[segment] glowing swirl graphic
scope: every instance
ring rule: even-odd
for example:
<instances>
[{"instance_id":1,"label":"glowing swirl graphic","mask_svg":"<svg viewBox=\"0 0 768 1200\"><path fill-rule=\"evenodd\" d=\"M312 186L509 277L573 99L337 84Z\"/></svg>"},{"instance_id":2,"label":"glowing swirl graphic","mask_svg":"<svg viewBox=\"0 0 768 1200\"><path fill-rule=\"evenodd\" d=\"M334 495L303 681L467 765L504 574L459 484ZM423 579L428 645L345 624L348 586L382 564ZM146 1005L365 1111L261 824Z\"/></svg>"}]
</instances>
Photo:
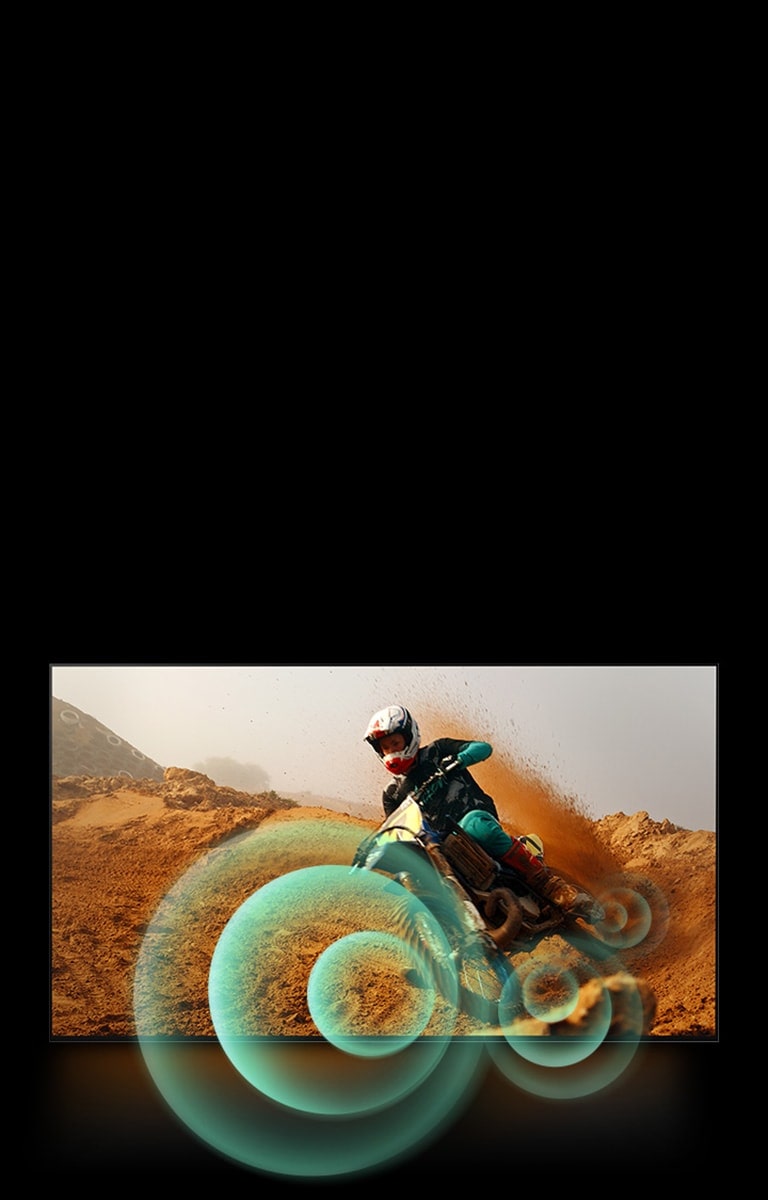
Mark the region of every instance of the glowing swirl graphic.
<instances>
[{"instance_id":1,"label":"glowing swirl graphic","mask_svg":"<svg viewBox=\"0 0 768 1200\"><path fill-rule=\"evenodd\" d=\"M384 874L350 869L360 832L357 826L296 818L236 836L200 857L164 897L145 932L134 977L134 1015L141 1052L155 1084L181 1121L218 1153L256 1171L277 1176L326 1178L366 1173L425 1148L474 1097L485 1070L486 1053L514 1086L541 1096L565 1100L588 1095L610 1084L632 1059L638 1038L631 1035L611 1045L613 1004L602 975L625 970L614 951L634 950L644 939L664 937L669 914L663 896L645 879L625 876L609 881L604 894L603 948L569 935L570 949L530 954L506 979L497 1009L499 1025L488 1038L454 1036L462 1014L461 956L445 933L451 925L450 909L426 903ZM207 1007L201 1006L195 986L202 966L208 978ZM585 984L599 995L583 1015L580 1006ZM283 1036L287 1022L297 1036Z\"/></svg>"},{"instance_id":2,"label":"glowing swirl graphic","mask_svg":"<svg viewBox=\"0 0 768 1200\"><path fill-rule=\"evenodd\" d=\"M393 959L406 969L422 967L421 958L392 931L401 922L403 908L422 910L421 902L383 876L365 872L351 876L348 868L318 866L293 872L269 883L248 899L229 921L215 949L209 977L209 1002L216 1034L230 1061L253 1086L280 1103L304 1111L340 1116L394 1103L424 1080L447 1050L456 1016L456 1006L446 1008L433 1027L438 1035L415 1046L412 1053L391 1063L369 1060L388 1058L415 1040L433 1015L435 990L408 986L401 975L399 992L393 992ZM309 1055L269 1036L274 1007L271 990L263 985L281 972L295 971L300 944L288 935L292 927L310 942L318 925L324 928L335 915L341 933L355 914L367 927L345 934L315 957L305 985L311 1014L329 1043L347 1053L333 1074L305 1070ZM379 1007L365 1013L365 991L379 993L378 983L386 987L389 1013L383 1019Z\"/></svg>"},{"instance_id":3,"label":"glowing swirl graphic","mask_svg":"<svg viewBox=\"0 0 768 1200\"><path fill-rule=\"evenodd\" d=\"M499 1010L507 1046L494 1044L489 1047L492 1058L505 1077L522 1089L549 1099L571 1100L593 1094L611 1084L626 1068L633 1057L643 1031L643 1005L641 995L619 959L600 954L600 972L593 965L594 942L588 936L570 935L568 949L536 956L515 971L507 983ZM621 1039L610 1040L615 1015L612 994L606 983L606 977L622 980Z\"/></svg>"},{"instance_id":4,"label":"glowing swirl graphic","mask_svg":"<svg viewBox=\"0 0 768 1200\"><path fill-rule=\"evenodd\" d=\"M642 944L645 953L660 944L666 935L669 923L669 906L662 892L652 881L638 874L625 873L613 876L606 881L598 897L605 911L605 918L597 927L602 941L607 945L616 949L629 950Z\"/></svg>"},{"instance_id":5,"label":"glowing swirl graphic","mask_svg":"<svg viewBox=\"0 0 768 1200\"><path fill-rule=\"evenodd\" d=\"M482 1043L462 1044L451 1037L457 1013L455 998L436 997L425 957L400 935L416 915L430 923L431 941L446 943L438 924L417 899L385 877L339 865L304 865L309 857L339 857L349 863L355 848L319 822L298 821L234 838L193 865L162 900L145 934L134 979L134 1012L141 1051L155 1084L181 1120L216 1151L250 1168L278 1176L325 1177L362 1173L425 1147L475 1094L484 1053ZM361 1027L352 1009L338 1006L340 969L356 964L358 978L381 971L388 986L394 963L415 967L421 986L403 990L388 1034L365 1031L354 1054L321 1036L330 1032L340 1044ZM199 1044L179 1042L179 1011L187 1011L185 980L189 962L213 921L216 912L221 926L211 949L200 947L198 953L209 956L209 1007L217 1038ZM285 990L300 961L306 965L306 987L323 1030L304 1028L311 1040L278 1037L273 1030L275 997ZM297 868L252 890L252 880L263 878L274 861L295 862ZM334 919L338 941L309 950L318 929Z\"/></svg>"},{"instance_id":6,"label":"glowing swirl graphic","mask_svg":"<svg viewBox=\"0 0 768 1200\"><path fill-rule=\"evenodd\" d=\"M408 1003L395 1031L383 1036L381 1014L365 1005L365 995L353 982L373 966L378 973L385 975L389 995L397 1007L398 992L402 991L408 971L431 971L414 950L399 938L387 933L362 932L349 935L329 947L316 962L310 975L307 995L310 1012L318 1028L330 1043L351 1054L366 1057L378 1057L395 1053L413 1042L423 1032L434 1011L435 987L409 988Z\"/></svg>"}]
</instances>

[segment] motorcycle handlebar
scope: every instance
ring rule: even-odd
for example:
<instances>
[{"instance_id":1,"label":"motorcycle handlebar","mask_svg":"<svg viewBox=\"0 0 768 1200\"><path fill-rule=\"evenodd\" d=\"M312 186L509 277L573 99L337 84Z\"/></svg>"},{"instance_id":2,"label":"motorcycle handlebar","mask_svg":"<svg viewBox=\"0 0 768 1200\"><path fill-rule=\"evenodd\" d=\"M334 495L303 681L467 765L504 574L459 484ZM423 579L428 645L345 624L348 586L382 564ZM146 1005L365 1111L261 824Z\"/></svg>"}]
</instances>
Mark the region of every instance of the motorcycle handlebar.
<instances>
[{"instance_id":1,"label":"motorcycle handlebar","mask_svg":"<svg viewBox=\"0 0 768 1200\"><path fill-rule=\"evenodd\" d=\"M429 785L435 782L439 779L444 781L448 779L448 773L444 768L438 767L436 771L432 774L418 787L410 794L410 798L418 803L421 796L425 791Z\"/></svg>"}]
</instances>

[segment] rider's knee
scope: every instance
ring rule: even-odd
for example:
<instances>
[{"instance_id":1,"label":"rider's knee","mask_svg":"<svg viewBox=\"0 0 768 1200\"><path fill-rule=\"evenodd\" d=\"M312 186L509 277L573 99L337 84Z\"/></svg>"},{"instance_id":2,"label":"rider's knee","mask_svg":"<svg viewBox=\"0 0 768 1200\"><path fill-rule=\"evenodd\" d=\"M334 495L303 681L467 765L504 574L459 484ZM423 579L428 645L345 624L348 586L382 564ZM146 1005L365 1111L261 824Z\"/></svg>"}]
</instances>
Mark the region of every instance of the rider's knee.
<instances>
[{"instance_id":1,"label":"rider's knee","mask_svg":"<svg viewBox=\"0 0 768 1200\"><path fill-rule=\"evenodd\" d=\"M498 858L510 849L513 839L503 829L497 820L489 813L479 809L468 812L459 822L460 827L494 857Z\"/></svg>"}]
</instances>

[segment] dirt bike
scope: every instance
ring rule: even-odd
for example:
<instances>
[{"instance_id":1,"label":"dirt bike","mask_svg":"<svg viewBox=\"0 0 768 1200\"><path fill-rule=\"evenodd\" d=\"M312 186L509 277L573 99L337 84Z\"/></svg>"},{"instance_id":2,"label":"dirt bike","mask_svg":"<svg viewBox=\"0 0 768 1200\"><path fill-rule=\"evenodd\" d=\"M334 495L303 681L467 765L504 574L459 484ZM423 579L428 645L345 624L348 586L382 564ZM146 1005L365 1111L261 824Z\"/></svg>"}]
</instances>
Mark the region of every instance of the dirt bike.
<instances>
[{"instance_id":1,"label":"dirt bike","mask_svg":"<svg viewBox=\"0 0 768 1200\"><path fill-rule=\"evenodd\" d=\"M382 872L419 898L440 927L441 937L432 920L409 913L402 936L429 960L436 986L444 991L451 978L457 980L461 1009L482 1022L496 1024L499 999L513 970L511 955L532 948L543 936L557 932L566 937L576 934L588 938L599 958L601 943L598 932L580 916L566 912L530 889L520 875L496 861L455 822L449 821L445 833L437 833L430 825L419 802L430 788L446 781L445 772L441 767L412 792L358 847L351 867ZM602 915L601 905L594 900L595 920Z\"/></svg>"}]
</instances>

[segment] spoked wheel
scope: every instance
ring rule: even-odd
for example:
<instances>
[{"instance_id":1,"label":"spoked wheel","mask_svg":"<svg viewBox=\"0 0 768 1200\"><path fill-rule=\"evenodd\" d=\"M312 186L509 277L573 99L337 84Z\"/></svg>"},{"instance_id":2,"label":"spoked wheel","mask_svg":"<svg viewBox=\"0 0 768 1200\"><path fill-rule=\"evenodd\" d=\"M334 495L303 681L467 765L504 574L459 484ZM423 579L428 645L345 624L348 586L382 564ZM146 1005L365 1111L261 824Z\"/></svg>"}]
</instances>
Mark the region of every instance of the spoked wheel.
<instances>
[{"instance_id":1,"label":"spoked wheel","mask_svg":"<svg viewBox=\"0 0 768 1200\"><path fill-rule=\"evenodd\" d=\"M487 940L480 936L464 953L459 970L459 979L462 1007L468 1015L486 1024L498 1024L498 1005L506 982L512 970L511 966L502 951L512 943L522 924L522 909L516 897L506 888L492 890L485 898L484 914L489 923L489 931Z\"/></svg>"},{"instance_id":2,"label":"spoked wheel","mask_svg":"<svg viewBox=\"0 0 768 1200\"><path fill-rule=\"evenodd\" d=\"M461 1009L474 1019L489 1025L499 1024L498 1007L505 984L511 972L511 966L501 952L492 948L487 949L479 942L462 956L459 968L459 980Z\"/></svg>"},{"instance_id":3,"label":"spoked wheel","mask_svg":"<svg viewBox=\"0 0 768 1200\"><path fill-rule=\"evenodd\" d=\"M403 905L399 933L417 953L438 991L461 1011L484 1024L496 1024L498 1020L498 1004L511 967L502 952L496 948L490 938L486 940L478 933L476 937L468 937L457 918L456 910L441 897L430 896L428 900L429 913L409 911L407 905Z\"/></svg>"}]
</instances>

